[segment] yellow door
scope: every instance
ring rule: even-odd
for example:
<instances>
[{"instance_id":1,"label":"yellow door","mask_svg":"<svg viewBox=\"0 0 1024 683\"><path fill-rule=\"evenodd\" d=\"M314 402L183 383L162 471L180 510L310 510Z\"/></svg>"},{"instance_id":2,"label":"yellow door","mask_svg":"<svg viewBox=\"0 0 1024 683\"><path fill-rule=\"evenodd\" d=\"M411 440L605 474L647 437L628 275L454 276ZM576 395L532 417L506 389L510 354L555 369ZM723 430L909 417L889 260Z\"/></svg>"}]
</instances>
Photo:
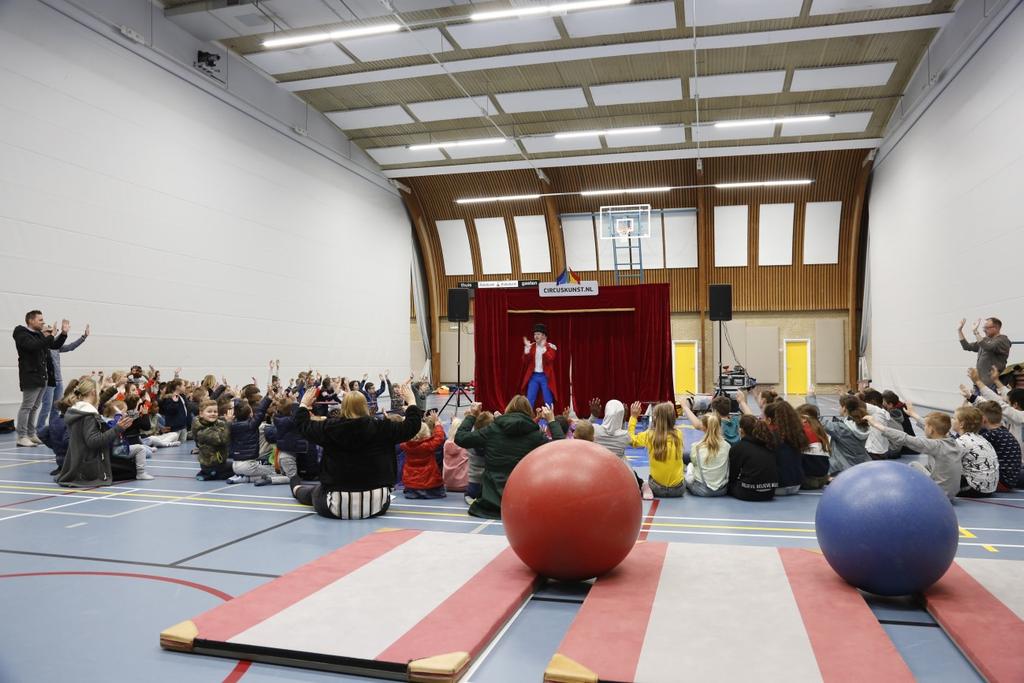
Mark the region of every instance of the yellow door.
<instances>
[{"instance_id":1,"label":"yellow door","mask_svg":"<svg viewBox=\"0 0 1024 683\"><path fill-rule=\"evenodd\" d=\"M674 384L675 393L679 394L687 392L697 393L697 341L683 341L674 343L674 363L675 367Z\"/></svg>"},{"instance_id":2,"label":"yellow door","mask_svg":"<svg viewBox=\"0 0 1024 683\"><path fill-rule=\"evenodd\" d=\"M787 341L785 343L786 374L785 393L789 395L803 395L807 394L809 383L809 342L805 340L799 341Z\"/></svg>"}]
</instances>

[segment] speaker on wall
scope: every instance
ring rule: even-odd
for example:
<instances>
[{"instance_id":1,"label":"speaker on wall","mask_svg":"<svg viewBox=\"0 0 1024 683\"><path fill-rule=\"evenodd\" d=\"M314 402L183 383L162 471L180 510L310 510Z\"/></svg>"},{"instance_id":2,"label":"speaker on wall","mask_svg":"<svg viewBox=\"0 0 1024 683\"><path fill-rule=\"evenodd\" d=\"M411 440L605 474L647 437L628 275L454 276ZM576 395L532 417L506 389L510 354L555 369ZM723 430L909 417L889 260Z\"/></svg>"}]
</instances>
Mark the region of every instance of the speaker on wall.
<instances>
[{"instance_id":1,"label":"speaker on wall","mask_svg":"<svg viewBox=\"0 0 1024 683\"><path fill-rule=\"evenodd\" d=\"M709 319L713 321L728 321L732 319L732 307L731 284L711 284L709 287Z\"/></svg>"},{"instance_id":2,"label":"speaker on wall","mask_svg":"<svg viewBox=\"0 0 1024 683\"><path fill-rule=\"evenodd\" d=\"M454 288L448 290L448 298L447 319L451 322L467 322L469 319L469 295L470 291L468 289Z\"/></svg>"}]
</instances>

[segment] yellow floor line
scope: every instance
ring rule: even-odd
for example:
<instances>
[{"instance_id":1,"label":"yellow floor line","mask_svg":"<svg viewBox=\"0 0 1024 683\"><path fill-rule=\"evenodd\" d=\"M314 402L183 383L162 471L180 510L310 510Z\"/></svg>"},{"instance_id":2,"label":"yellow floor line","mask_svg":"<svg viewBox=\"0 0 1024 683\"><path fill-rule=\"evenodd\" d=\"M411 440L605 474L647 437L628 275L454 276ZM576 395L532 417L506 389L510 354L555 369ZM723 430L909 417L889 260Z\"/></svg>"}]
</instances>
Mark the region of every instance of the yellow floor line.
<instances>
[{"instance_id":1,"label":"yellow floor line","mask_svg":"<svg viewBox=\"0 0 1024 683\"><path fill-rule=\"evenodd\" d=\"M971 532L965 528L959 527L960 537L965 538L976 538L976 535Z\"/></svg>"},{"instance_id":2,"label":"yellow floor line","mask_svg":"<svg viewBox=\"0 0 1024 683\"><path fill-rule=\"evenodd\" d=\"M712 525L658 522L643 522L642 526L664 527L687 528L712 529L739 530L768 531L791 531L814 534L814 529L799 528L777 527L740 526L724 525Z\"/></svg>"},{"instance_id":3,"label":"yellow floor line","mask_svg":"<svg viewBox=\"0 0 1024 683\"><path fill-rule=\"evenodd\" d=\"M998 553L999 551L994 546L985 544L987 545L982 545L983 548L990 552L994 553Z\"/></svg>"}]
</instances>

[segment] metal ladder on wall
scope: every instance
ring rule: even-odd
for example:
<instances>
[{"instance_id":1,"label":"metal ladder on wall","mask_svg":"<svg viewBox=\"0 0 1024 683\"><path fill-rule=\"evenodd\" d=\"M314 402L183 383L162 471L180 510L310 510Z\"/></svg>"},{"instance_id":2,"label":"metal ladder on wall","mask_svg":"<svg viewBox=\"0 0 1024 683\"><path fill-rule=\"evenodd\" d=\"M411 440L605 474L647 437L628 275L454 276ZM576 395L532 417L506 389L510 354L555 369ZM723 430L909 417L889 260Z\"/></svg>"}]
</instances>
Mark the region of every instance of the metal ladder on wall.
<instances>
[{"instance_id":1,"label":"metal ladder on wall","mask_svg":"<svg viewBox=\"0 0 1024 683\"><path fill-rule=\"evenodd\" d=\"M613 243L613 258L615 278L615 284L619 285L621 280L636 280L641 284L644 280L644 275L642 253L642 239L634 236L629 238L614 238Z\"/></svg>"}]
</instances>

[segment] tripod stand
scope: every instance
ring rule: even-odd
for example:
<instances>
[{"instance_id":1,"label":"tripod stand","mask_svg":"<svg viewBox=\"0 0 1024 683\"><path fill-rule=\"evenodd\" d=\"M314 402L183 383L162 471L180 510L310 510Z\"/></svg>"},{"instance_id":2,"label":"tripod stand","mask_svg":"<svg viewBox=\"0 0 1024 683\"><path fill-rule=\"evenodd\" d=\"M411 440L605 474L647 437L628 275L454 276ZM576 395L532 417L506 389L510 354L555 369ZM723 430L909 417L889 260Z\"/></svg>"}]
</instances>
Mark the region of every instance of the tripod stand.
<instances>
[{"instance_id":1,"label":"tripod stand","mask_svg":"<svg viewBox=\"0 0 1024 683\"><path fill-rule=\"evenodd\" d=\"M461 397L466 396L467 402L471 404L473 400L464 389L461 380L461 339L462 323L459 321L457 335L457 375L456 390L452 393L439 411L438 416L440 417L447 408L453 399L457 400L453 417L457 417L461 404Z\"/></svg>"}]
</instances>

